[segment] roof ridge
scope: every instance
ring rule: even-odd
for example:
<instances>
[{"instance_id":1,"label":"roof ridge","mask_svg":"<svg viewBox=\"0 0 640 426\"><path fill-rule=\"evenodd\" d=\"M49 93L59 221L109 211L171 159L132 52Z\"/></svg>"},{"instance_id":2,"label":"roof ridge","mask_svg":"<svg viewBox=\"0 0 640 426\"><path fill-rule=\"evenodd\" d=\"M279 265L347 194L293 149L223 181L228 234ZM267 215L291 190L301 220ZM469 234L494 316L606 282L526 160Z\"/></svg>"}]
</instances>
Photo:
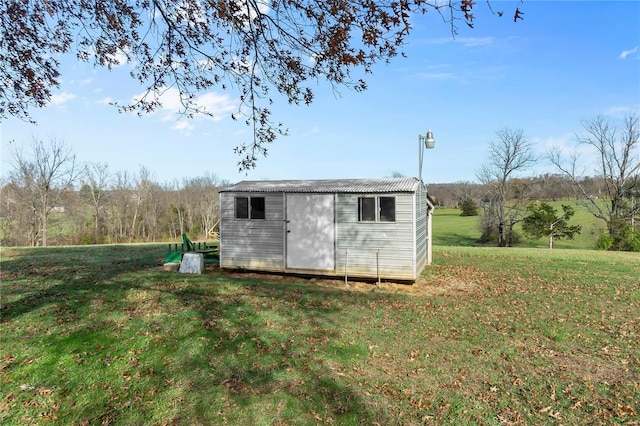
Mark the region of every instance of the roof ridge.
<instances>
[{"instance_id":1,"label":"roof ridge","mask_svg":"<svg viewBox=\"0 0 640 426\"><path fill-rule=\"evenodd\" d=\"M357 193L376 192L380 193L399 192L415 192L419 184L419 180L414 177L384 177L382 178L361 178L327 179L283 180L249 180L241 181L229 187L222 190L221 192L293 192L326 193L330 192L349 193Z\"/></svg>"}]
</instances>

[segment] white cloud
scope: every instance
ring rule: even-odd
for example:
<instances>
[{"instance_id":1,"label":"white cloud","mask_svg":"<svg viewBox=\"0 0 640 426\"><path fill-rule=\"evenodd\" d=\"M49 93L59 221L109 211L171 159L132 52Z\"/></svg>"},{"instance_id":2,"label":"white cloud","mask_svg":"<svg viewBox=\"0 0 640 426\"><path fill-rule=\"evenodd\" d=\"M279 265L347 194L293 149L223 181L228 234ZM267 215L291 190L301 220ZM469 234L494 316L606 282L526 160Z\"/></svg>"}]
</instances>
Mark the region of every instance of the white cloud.
<instances>
[{"instance_id":1,"label":"white cloud","mask_svg":"<svg viewBox=\"0 0 640 426\"><path fill-rule=\"evenodd\" d=\"M175 8L172 13L175 19L179 19L190 26L195 26L198 24L207 24L207 19L206 14L207 8L212 6L205 7L198 1L195 2L183 0L175 5ZM255 1L241 0L234 0L238 8L238 12L234 15L241 20L246 20L244 26L249 26L249 21L255 19L259 13L266 15L271 11L269 0L259 0ZM157 10L154 15L156 17L160 16Z\"/></svg>"},{"instance_id":2,"label":"white cloud","mask_svg":"<svg viewBox=\"0 0 640 426\"><path fill-rule=\"evenodd\" d=\"M636 111L640 110L640 104L633 106L614 106L610 107L604 111L604 114L608 116L612 116L617 118L621 118L627 115Z\"/></svg>"},{"instance_id":3,"label":"white cloud","mask_svg":"<svg viewBox=\"0 0 640 426\"><path fill-rule=\"evenodd\" d=\"M423 44L432 45L441 45L453 43L461 43L465 47L478 47L492 45L498 41L495 37L491 36L485 37L443 37L424 39L422 41Z\"/></svg>"},{"instance_id":4,"label":"white cloud","mask_svg":"<svg viewBox=\"0 0 640 426\"><path fill-rule=\"evenodd\" d=\"M54 105L62 105L66 103L75 98L76 98L76 95L71 93L65 92L61 93L52 95L51 98L50 103Z\"/></svg>"},{"instance_id":5,"label":"white cloud","mask_svg":"<svg viewBox=\"0 0 640 426\"><path fill-rule=\"evenodd\" d=\"M228 115L237 109L237 102L231 99L229 95L225 94L218 94L214 92L209 92L203 95L202 95L197 98L197 104L204 107L209 112L213 113L214 117L212 118L216 121L222 120L225 115Z\"/></svg>"},{"instance_id":6,"label":"white cloud","mask_svg":"<svg viewBox=\"0 0 640 426\"><path fill-rule=\"evenodd\" d=\"M194 126L192 125L184 119L183 119L179 121L173 126L172 125L172 129L180 131L182 131L188 134L189 133L194 129Z\"/></svg>"},{"instance_id":7,"label":"white cloud","mask_svg":"<svg viewBox=\"0 0 640 426\"><path fill-rule=\"evenodd\" d=\"M261 12L265 14L269 13L270 9L270 6L268 1L266 0L259 0L258 3L258 8Z\"/></svg>"},{"instance_id":8,"label":"white cloud","mask_svg":"<svg viewBox=\"0 0 640 426\"><path fill-rule=\"evenodd\" d=\"M116 64L112 66L117 67L124 65L128 62L128 57L126 52L120 49L118 49L118 50L115 54L111 55L107 55L110 59L115 60Z\"/></svg>"},{"instance_id":9,"label":"white cloud","mask_svg":"<svg viewBox=\"0 0 640 426\"><path fill-rule=\"evenodd\" d=\"M306 137L318 134L320 132L320 128L317 126L313 126L307 131L302 134L303 137Z\"/></svg>"},{"instance_id":10,"label":"white cloud","mask_svg":"<svg viewBox=\"0 0 640 426\"><path fill-rule=\"evenodd\" d=\"M115 101L110 97L106 97L97 101L98 104L107 105L109 105Z\"/></svg>"},{"instance_id":11,"label":"white cloud","mask_svg":"<svg viewBox=\"0 0 640 426\"><path fill-rule=\"evenodd\" d=\"M119 48L114 54L104 54L104 56L110 60L115 61L111 66L115 68L124 65L128 62L128 59L126 51ZM89 52L91 56L95 58L96 54L95 49L92 48ZM91 81L89 80L91 79L83 81L86 82ZM81 85L84 82L80 82Z\"/></svg>"},{"instance_id":12,"label":"white cloud","mask_svg":"<svg viewBox=\"0 0 640 426\"><path fill-rule=\"evenodd\" d=\"M632 49L623 51L619 56L621 59L625 59L629 56L637 52L640 48L640 46L637 46L633 48Z\"/></svg>"},{"instance_id":13,"label":"white cloud","mask_svg":"<svg viewBox=\"0 0 640 426\"><path fill-rule=\"evenodd\" d=\"M455 79L456 75L452 72L450 64L426 64L423 69L415 73L415 77L421 80L427 80L438 81Z\"/></svg>"},{"instance_id":14,"label":"white cloud","mask_svg":"<svg viewBox=\"0 0 640 426\"><path fill-rule=\"evenodd\" d=\"M538 152L543 153L547 152L552 149L558 150L565 155L574 151L576 146L575 139L575 135L567 133L563 135L558 135L543 137L536 137L532 138L533 145L536 147Z\"/></svg>"},{"instance_id":15,"label":"white cloud","mask_svg":"<svg viewBox=\"0 0 640 426\"><path fill-rule=\"evenodd\" d=\"M194 118L196 120L206 118L210 119L214 121L219 121L227 117L239 107L238 100L232 99L229 95L209 92L196 97L194 101L197 107L213 115L211 116L195 114ZM194 129L193 122L187 123L186 119L182 117L183 107L180 97L180 92L175 88L167 88L159 95L159 100L162 105L156 112L163 121L171 121L177 118L183 118L172 129L183 131L189 131ZM140 100L146 94L142 93L134 96L131 102L134 103ZM110 100L110 98L106 98L103 100Z\"/></svg>"},{"instance_id":16,"label":"white cloud","mask_svg":"<svg viewBox=\"0 0 640 426\"><path fill-rule=\"evenodd\" d=\"M466 47L478 47L487 46L493 44L496 38L488 36L489 37L467 37L457 38L453 41L461 43Z\"/></svg>"},{"instance_id":17,"label":"white cloud","mask_svg":"<svg viewBox=\"0 0 640 426\"><path fill-rule=\"evenodd\" d=\"M576 134L566 133L566 134L543 137L533 137L532 141L538 153L544 160L538 165L542 167L546 165L550 167L550 172L555 173L560 172L544 157L551 151L555 151L560 154L562 163L568 167L574 156L576 160L576 174L581 175L591 175L597 172L597 163L598 157L596 152L588 145L579 143L576 138Z\"/></svg>"},{"instance_id":18,"label":"white cloud","mask_svg":"<svg viewBox=\"0 0 640 426\"><path fill-rule=\"evenodd\" d=\"M248 17L251 21L257 17L258 13L263 14L268 14L270 11L269 1L265 0L259 0L256 2L250 2L246 0L236 0L236 3L239 5L242 12L238 13L247 13L248 9ZM257 10L255 9L257 5ZM245 25L249 24L247 22Z\"/></svg>"},{"instance_id":19,"label":"white cloud","mask_svg":"<svg viewBox=\"0 0 640 426\"><path fill-rule=\"evenodd\" d=\"M455 78L454 74L447 72L436 72L428 73L430 72L425 72L423 73L419 73L418 72L417 77L424 80L449 80Z\"/></svg>"}]
</instances>

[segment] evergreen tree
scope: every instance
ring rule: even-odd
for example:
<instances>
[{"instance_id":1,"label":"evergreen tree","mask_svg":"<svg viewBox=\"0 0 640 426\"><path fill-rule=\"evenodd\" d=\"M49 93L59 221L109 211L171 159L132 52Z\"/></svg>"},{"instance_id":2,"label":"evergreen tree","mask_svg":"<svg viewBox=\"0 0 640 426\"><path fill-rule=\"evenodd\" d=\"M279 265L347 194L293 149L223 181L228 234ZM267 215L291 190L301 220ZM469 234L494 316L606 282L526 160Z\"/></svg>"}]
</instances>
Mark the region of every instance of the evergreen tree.
<instances>
[{"instance_id":1,"label":"evergreen tree","mask_svg":"<svg viewBox=\"0 0 640 426\"><path fill-rule=\"evenodd\" d=\"M573 239L574 235L581 232L581 225L568 225L568 221L575 213L574 209L568 205L562 205L563 212L563 216L557 216L557 211L549 203L543 202L541 203L532 203L527 206L527 210L529 214L523 221L522 228L526 235L536 239L547 236L549 240L549 248L553 249L553 240L564 238Z\"/></svg>"},{"instance_id":2,"label":"evergreen tree","mask_svg":"<svg viewBox=\"0 0 640 426\"><path fill-rule=\"evenodd\" d=\"M469 198L466 199L460 203L459 208L461 209L461 213L460 216L477 216L479 213L479 209L478 205L473 199Z\"/></svg>"}]
</instances>

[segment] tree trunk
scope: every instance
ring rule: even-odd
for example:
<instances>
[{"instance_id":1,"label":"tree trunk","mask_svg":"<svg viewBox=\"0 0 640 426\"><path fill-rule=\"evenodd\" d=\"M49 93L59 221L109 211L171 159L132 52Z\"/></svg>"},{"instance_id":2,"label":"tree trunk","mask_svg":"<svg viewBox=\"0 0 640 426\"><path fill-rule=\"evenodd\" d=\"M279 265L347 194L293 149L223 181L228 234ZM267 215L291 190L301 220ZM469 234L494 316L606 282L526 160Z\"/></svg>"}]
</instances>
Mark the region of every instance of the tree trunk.
<instances>
[{"instance_id":1,"label":"tree trunk","mask_svg":"<svg viewBox=\"0 0 640 426\"><path fill-rule=\"evenodd\" d=\"M97 206L96 207L95 211L94 230L94 244L98 244L99 242L99 210Z\"/></svg>"},{"instance_id":2,"label":"tree trunk","mask_svg":"<svg viewBox=\"0 0 640 426\"><path fill-rule=\"evenodd\" d=\"M506 247L505 226L505 224L501 221L498 226L498 246L501 247Z\"/></svg>"},{"instance_id":3,"label":"tree trunk","mask_svg":"<svg viewBox=\"0 0 640 426\"><path fill-rule=\"evenodd\" d=\"M134 211L133 217L131 225L130 234L130 241L128 242L133 242L133 241L135 234L136 224L138 213L138 207L137 205Z\"/></svg>"},{"instance_id":4,"label":"tree trunk","mask_svg":"<svg viewBox=\"0 0 640 426\"><path fill-rule=\"evenodd\" d=\"M41 215L41 236L42 246L45 247L47 246L47 236L48 214L47 207L46 203L43 203Z\"/></svg>"}]
</instances>

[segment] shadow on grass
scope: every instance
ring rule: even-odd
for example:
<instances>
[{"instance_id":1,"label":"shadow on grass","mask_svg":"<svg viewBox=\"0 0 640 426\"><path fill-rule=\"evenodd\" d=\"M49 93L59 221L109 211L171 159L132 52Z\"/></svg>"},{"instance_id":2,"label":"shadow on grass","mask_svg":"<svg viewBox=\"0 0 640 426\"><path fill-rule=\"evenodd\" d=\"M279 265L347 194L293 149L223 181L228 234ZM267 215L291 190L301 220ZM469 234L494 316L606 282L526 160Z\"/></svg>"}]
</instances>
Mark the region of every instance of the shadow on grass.
<instances>
[{"instance_id":1,"label":"shadow on grass","mask_svg":"<svg viewBox=\"0 0 640 426\"><path fill-rule=\"evenodd\" d=\"M451 246L456 246L471 247L480 246L477 239L471 237L467 235L455 233L447 233L435 236L434 237L434 245Z\"/></svg>"},{"instance_id":2,"label":"shadow on grass","mask_svg":"<svg viewBox=\"0 0 640 426\"><path fill-rule=\"evenodd\" d=\"M189 424L227 422L234 424L340 422L344 424L392 422L384 412L364 403L359 391L334 369L351 367L369 354L364 344L343 339L340 323L349 320L349 311L366 307L363 301L384 298L378 294L351 293L302 282L288 282L247 279L216 272L197 277L151 271L163 253L161 248L123 247L45 249L17 252L2 261L3 290L2 325L14 330L14 343L1 349L8 364L3 370L14 385L45 381L40 388L52 388L50 405L58 408L57 417L72 422L140 424L168 421ZM15 389L16 401L5 420L25 418L42 407L29 408L29 397ZM32 351L19 354L19 347L29 345Z\"/></svg>"},{"instance_id":3,"label":"shadow on grass","mask_svg":"<svg viewBox=\"0 0 640 426\"><path fill-rule=\"evenodd\" d=\"M341 321L348 320L348 311L362 306L363 300L375 300L385 297L374 294L351 294L338 289L316 286L303 278L296 282L268 281L257 279L243 279L233 274L220 273L198 280L204 288L196 285L180 290L168 290L179 297L182 304L197 310L204 329L203 337L213 344L194 355L185 357L179 362L188 369L198 369L198 362L205 357L210 360L206 375L193 388L208 388L230 407L237 406L242 414L232 413L220 407L232 423L265 423L267 417L276 423L281 422L302 424L338 421L343 424L357 424L385 420L385 415L366 405L358 391L341 379L334 366L350 367L368 357L368 349L362 344L344 341L341 335ZM212 420L204 415L197 420L205 422ZM227 285L230 278L233 282L232 293ZM260 413L253 416L248 414L257 408Z\"/></svg>"},{"instance_id":4,"label":"shadow on grass","mask_svg":"<svg viewBox=\"0 0 640 426\"><path fill-rule=\"evenodd\" d=\"M3 249L0 271L3 284L3 300L0 309L0 321L5 322L37 309L45 304L54 303L62 305L73 304L82 305L88 298L71 299L70 295L88 292L97 292L106 287L110 287L113 279L122 275L148 269L153 266L157 266L159 260L163 255L164 247L139 245L125 246L59 247L19 249Z\"/></svg>"}]
</instances>

